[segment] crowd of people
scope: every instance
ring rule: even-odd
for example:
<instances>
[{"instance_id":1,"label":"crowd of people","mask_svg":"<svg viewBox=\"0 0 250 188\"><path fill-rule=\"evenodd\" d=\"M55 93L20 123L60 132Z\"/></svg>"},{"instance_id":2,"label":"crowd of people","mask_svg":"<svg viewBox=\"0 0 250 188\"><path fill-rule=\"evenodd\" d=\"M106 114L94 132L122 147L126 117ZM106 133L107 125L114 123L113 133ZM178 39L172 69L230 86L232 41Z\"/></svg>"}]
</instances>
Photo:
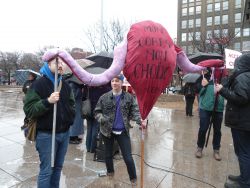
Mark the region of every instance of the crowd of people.
<instances>
[{"instance_id":1,"label":"crowd of people","mask_svg":"<svg viewBox=\"0 0 250 188\"><path fill-rule=\"evenodd\" d=\"M129 137L130 120L135 121L140 127L142 123L136 98L131 93L124 91L123 86L124 75L120 74L114 77L111 82L105 85L96 87L79 84L63 78L64 65L63 60L59 58L58 63L58 85L61 84L61 91L54 91L55 75L55 59L45 62L40 71L43 76L37 80L31 73L29 80L24 84L23 91L25 94L24 103L25 121L32 118L37 119L36 150L38 151L40 160L40 169L37 183L39 188L48 187L59 187L60 176L68 146L68 144L79 144L83 142L84 126L84 120L87 125L87 130L85 143L87 152L94 153L97 147L97 135L99 134L103 139L105 147L105 162L108 176L113 177L115 172L113 161L113 147L115 139L118 144L127 168L128 174L132 185L136 186L137 178L135 164L132 157L130 135ZM234 73L222 84L218 83L212 78L213 74L212 69L208 68L195 83L186 83L183 91L186 103L186 117L193 117L193 104L196 96L198 100L199 118L199 128L197 136L197 149L195 153L195 158L202 158L208 130L212 124L213 130L213 136L212 143L214 160L222 161L220 154L221 140L222 135L221 130L223 118L224 106L224 99L227 100L225 111L225 125L231 128L235 152L239 162L240 171L240 175L229 175L228 178L234 182L232 183L225 182L225 188L250 187L250 120L248 114L250 107L250 54L245 54L236 59ZM55 166L51 169L51 154L53 114L53 104L57 104L56 128L55 145L56 150L55 157ZM82 101L89 97L91 104L91 116L84 119L81 113Z\"/></svg>"}]
</instances>

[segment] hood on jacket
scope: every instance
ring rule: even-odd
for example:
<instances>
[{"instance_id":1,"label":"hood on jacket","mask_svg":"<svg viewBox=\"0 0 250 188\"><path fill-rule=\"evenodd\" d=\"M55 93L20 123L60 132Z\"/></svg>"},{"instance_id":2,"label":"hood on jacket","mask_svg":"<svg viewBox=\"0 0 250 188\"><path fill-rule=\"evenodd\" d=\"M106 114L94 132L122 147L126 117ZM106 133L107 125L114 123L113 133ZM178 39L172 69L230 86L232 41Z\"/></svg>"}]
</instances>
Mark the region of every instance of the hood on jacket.
<instances>
[{"instance_id":1,"label":"hood on jacket","mask_svg":"<svg viewBox=\"0 0 250 188\"><path fill-rule=\"evenodd\" d=\"M237 58L236 59L234 64L235 68L234 67L235 71L244 70L250 70L250 53L247 54L244 54L240 56Z\"/></svg>"}]
</instances>

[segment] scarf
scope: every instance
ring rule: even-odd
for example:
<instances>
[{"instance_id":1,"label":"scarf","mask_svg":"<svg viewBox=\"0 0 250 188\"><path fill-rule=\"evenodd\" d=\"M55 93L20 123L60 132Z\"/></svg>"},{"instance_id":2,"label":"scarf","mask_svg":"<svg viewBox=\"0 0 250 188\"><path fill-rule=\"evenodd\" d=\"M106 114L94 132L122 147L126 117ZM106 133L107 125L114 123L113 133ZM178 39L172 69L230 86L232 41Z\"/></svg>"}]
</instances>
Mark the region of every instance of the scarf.
<instances>
[{"instance_id":1,"label":"scarf","mask_svg":"<svg viewBox=\"0 0 250 188\"><path fill-rule=\"evenodd\" d=\"M54 86L55 80L55 76L51 71L49 67L47 62L44 62L44 64L40 70L40 73L48 78L53 84ZM62 76L58 74L58 84L62 78Z\"/></svg>"}]
</instances>

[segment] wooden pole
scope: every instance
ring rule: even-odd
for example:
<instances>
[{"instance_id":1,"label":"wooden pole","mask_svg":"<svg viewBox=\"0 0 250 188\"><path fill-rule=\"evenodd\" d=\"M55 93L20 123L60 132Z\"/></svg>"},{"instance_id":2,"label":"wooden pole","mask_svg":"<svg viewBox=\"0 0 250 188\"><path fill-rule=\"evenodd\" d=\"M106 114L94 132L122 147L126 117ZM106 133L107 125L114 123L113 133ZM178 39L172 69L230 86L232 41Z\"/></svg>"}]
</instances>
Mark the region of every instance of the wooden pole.
<instances>
[{"instance_id":1,"label":"wooden pole","mask_svg":"<svg viewBox=\"0 0 250 188\"><path fill-rule=\"evenodd\" d=\"M140 168L141 172L141 179L140 184L141 186L139 187L143 188L144 182L143 184L144 180L144 137L145 137L144 133L145 135L144 130L145 128L143 124L144 124L144 120L142 121L141 130L141 170Z\"/></svg>"}]
</instances>

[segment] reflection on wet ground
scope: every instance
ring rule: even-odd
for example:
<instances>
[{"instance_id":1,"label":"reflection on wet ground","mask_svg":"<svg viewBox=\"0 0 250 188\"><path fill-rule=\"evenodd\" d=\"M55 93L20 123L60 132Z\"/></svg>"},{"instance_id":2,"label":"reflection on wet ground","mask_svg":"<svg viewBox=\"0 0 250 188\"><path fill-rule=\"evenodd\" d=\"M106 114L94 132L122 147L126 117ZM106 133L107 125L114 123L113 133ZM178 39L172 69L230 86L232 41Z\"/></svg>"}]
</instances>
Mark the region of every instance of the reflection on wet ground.
<instances>
[{"instance_id":1,"label":"reflection on wet ground","mask_svg":"<svg viewBox=\"0 0 250 188\"><path fill-rule=\"evenodd\" d=\"M195 116L191 118L185 116L184 110L174 110L154 107L149 116L149 125L145 137L145 155L144 178L144 188L204 188L215 187L219 188L223 187L227 174L238 174L238 167L236 158L234 154L230 130L223 126L222 130L223 136L222 135L221 151L222 161L218 162L213 159L213 153L211 145L211 136L209 146L204 151L204 157L201 159L195 159L194 154L196 147L196 140L198 128L198 111L195 112ZM18 89L10 89L0 91L0 174L0 187L21 187L25 188L30 187L36 187L36 181L39 165L39 159L33 143L26 141L20 128L23 123L24 115L22 109L23 105L22 100L23 95ZM90 188L109 187L124 188L131 187L125 165L123 161L119 155L115 157L115 167L116 171L113 180L106 177L99 177L98 173L104 171L105 167L104 163L93 161L93 154L86 152L84 141L81 145L70 145L67 154L60 184L61 188L74 188L85 187ZM140 187L140 142L141 134L139 128L135 126L131 130L131 136L133 156L136 164L138 177L138 187Z\"/></svg>"}]
</instances>

